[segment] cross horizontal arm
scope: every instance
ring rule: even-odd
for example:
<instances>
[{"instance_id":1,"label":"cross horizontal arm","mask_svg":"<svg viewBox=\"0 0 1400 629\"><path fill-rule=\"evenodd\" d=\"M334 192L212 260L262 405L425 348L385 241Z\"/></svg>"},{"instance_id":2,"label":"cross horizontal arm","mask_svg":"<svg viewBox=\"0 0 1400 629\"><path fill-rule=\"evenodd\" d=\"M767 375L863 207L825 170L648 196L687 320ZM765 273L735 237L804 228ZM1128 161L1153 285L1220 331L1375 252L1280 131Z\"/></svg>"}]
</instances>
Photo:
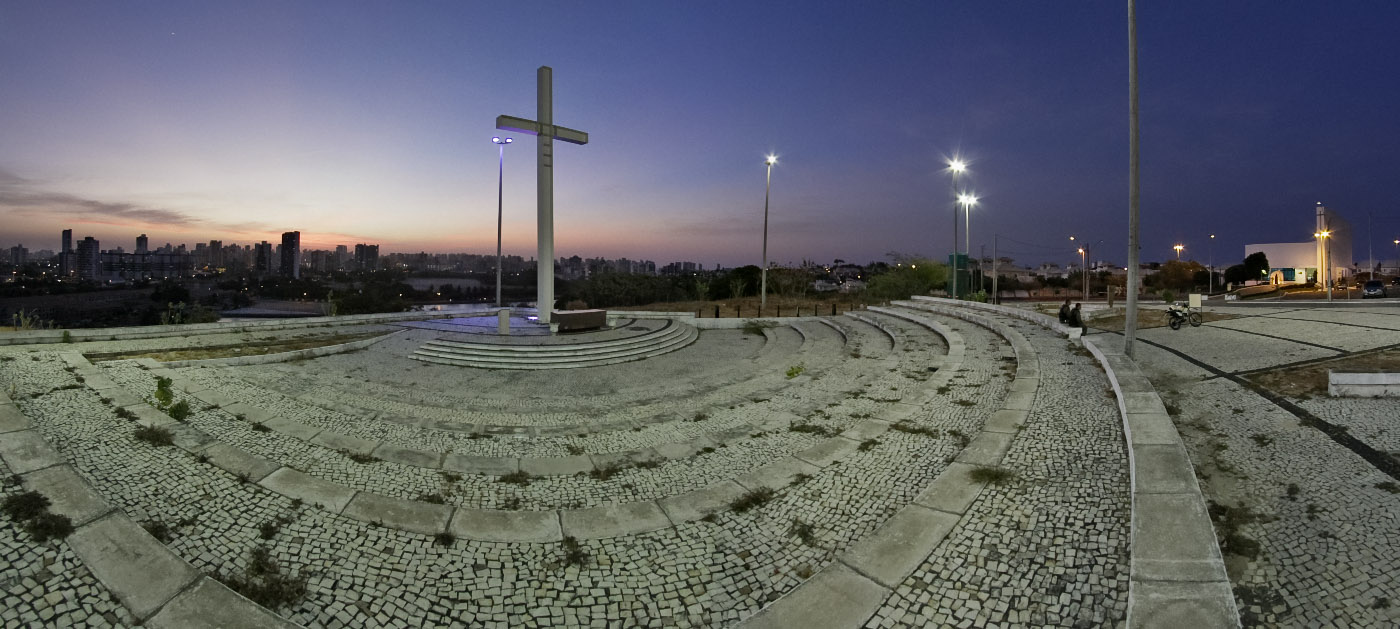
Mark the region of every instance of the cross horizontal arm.
<instances>
[{"instance_id":1,"label":"cross horizontal arm","mask_svg":"<svg viewBox=\"0 0 1400 629\"><path fill-rule=\"evenodd\" d=\"M535 121L503 115L497 117L496 128L531 135L547 135L562 141L581 145L588 143L588 133L554 125L541 125Z\"/></svg>"},{"instance_id":2,"label":"cross horizontal arm","mask_svg":"<svg viewBox=\"0 0 1400 629\"><path fill-rule=\"evenodd\" d=\"M534 121L510 116L502 115L497 117L496 126L497 129L512 131L532 135L539 135L541 125Z\"/></svg>"}]
</instances>

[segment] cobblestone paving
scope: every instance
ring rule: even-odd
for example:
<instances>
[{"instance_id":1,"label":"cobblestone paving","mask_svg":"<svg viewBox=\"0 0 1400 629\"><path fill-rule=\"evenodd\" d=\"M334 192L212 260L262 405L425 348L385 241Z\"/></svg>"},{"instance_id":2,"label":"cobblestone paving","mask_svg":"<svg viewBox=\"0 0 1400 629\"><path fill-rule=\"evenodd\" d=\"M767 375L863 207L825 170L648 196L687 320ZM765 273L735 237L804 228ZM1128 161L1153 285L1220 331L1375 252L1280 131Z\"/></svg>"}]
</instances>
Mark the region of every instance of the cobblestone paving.
<instances>
[{"instance_id":1,"label":"cobblestone paving","mask_svg":"<svg viewBox=\"0 0 1400 629\"><path fill-rule=\"evenodd\" d=\"M1396 575L1400 575L1400 501L1394 479L1267 399L1225 378L1207 378L1210 373L1158 348L1144 344L1138 361L1163 395L1186 442L1207 499L1215 504L1215 524L1245 626L1356 627L1394 626L1400 622ZM1386 415L1393 421L1397 406L1393 400L1315 400L1300 403L1323 419L1351 427L1353 435L1376 444L1393 443L1394 437L1382 424Z\"/></svg>"},{"instance_id":2,"label":"cobblestone paving","mask_svg":"<svg viewBox=\"0 0 1400 629\"><path fill-rule=\"evenodd\" d=\"M1001 466L1017 474L1013 482L985 489L953 532L910 577L900 584L865 627L982 626L1122 626L1127 604L1129 500L1127 462L1116 404L1106 392L1111 385L1092 359L1060 338L1029 324L1000 319L1025 336L1039 353L1042 384L1026 427L1013 442Z\"/></svg>"},{"instance_id":3,"label":"cobblestone paving","mask_svg":"<svg viewBox=\"0 0 1400 629\"><path fill-rule=\"evenodd\" d=\"M39 430L96 490L138 522L168 526L171 550L208 574L240 574L255 547L265 546L286 574L306 580L306 597L278 612L305 626L593 626L708 627L734 624L791 590L915 498L963 447L959 435L973 435L1005 396L1015 367L1008 344L989 330L958 320L932 316L963 336L967 357L935 402L921 407L909 422L938 431L936 436L889 431L834 464L779 490L766 504L644 534L581 542L573 564L561 544L508 544L459 539L449 542L354 521L249 485L181 450L134 441L130 424L67 370L56 352L23 353L0 365L0 382ZM1103 376L1061 339L1017 323L1042 353L1042 379L1066 391L1018 437L1006 461L1020 479L980 500L969 517L920 571L926 586L890 600L901 612L922 613L934 593L1007 624L1111 622L1120 614L1126 499L1123 494L1122 445ZM743 425L795 409L809 423L839 431L921 388L947 350L939 338L913 323L871 314L900 338L896 349L870 324L837 318L852 340L844 346L834 331L816 323L804 325L809 344L789 328L767 352L734 333L704 334L691 357L713 385L685 413L653 426L568 437L468 439L459 434L340 412L273 392L247 402L310 424L472 452L561 456L573 443L620 450L652 446ZM448 482L433 471L385 462L355 464L342 454L252 426L180 393L196 408L190 423L231 444L353 487L412 499L429 492L449 493L454 504L540 508L664 496L734 475L814 442L815 436L783 430L757 430L713 451L600 480L586 476L542 478L525 488L497 487L489 475ZM370 380L374 388L434 389L489 408L540 385L538 380L511 381L494 372L458 370L465 382L449 384L376 346L372 350L272 368L186 369L181 374L244 396L257 393L261 379L299 369L318 373L287 387L289 392L334 396ZM586 373L555 396L596 389L590 404L664 403L667 393L646 390L646 365L660 359L656 382L679 382L671 398L690 395L679 353ZM755 377L732 369L708 341L776 374L800 361L808 372L775 392L756 393L737 384ZM132 392L149 398L154 376L128 361L104 364L103 371ZM525 414L563 407L562 401L538 394L517 411ZM86 592L80 565L57 578L74 591ZM432 395L396 397L399 403L432 407ZM6 550L13 566L41 561ZM95 603L88 619L109 612Z\"/></svg>"},{"instance_id":4,"label":"cobblestone paving","mask_svg":"<svg viewBox=\"0 0 1400 629\"><path fill-rule=\"evenodd\" d=\"M15 522L7 518L0 518L0 590L3 594L4 607L0 611L0 627L129 627L135 625L134 619L87 570L65 541L59 540L37 543ZM6 479L0 487L0 499L21 493L24 489L11 480L11 470L0 461L0 477Z\"/></svg>"}]
</instances>

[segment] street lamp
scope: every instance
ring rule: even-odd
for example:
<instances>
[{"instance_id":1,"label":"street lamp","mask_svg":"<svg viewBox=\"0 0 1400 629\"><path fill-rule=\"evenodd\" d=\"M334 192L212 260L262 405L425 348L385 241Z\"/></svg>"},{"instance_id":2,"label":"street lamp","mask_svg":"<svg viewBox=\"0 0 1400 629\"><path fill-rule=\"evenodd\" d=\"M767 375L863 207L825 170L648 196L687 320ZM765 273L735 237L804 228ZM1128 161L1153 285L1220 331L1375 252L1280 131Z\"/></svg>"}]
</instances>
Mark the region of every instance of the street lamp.
<instances>
[{"instance_id":1,"label":"street lamp","mask_svg":"<svg viewBox=\"0 0 1400 629\"><path fill-rule=\"evenodd\" d=\"M965 215L966 247L967 254L970 258L970 207L976 204L978 199L975 195L966 193L959 194L958 200L963 206ZM971 278L971 270L969 266L969 278Z\"/></svg>"},{"instance_id":2,"label":"street lamp","mask_svg":"<svg viewBox=\"0 0 1400 629\"><path fill-rule=\"evenodd\" d=\"M767 179L765 191L764 221L763 234L763 265L761 271L761 287L760 310L766 306L766 274L768 265L767 246L769 203L771 187L771 169L777 160L776 156L771 154L764 160L767 167Z\"/></svg>"},{"instance_id":3,"label":"street lamp","mask_svg":"<svg viewBox=\"0 0 1400 629\"><path fill-rule=\"evenodd\" d=\"M1210 233L1209 260L1208 295L1213 293L1213 277L1214 273L1213 260L1213 246L1215 235Z\"/></svg>"},{"instance_id":4,"label":"street lamp","mask_svg":"<svg viewBox=\"0 0 1400 629\"><path fill-rule=\"evenodd\" d=\"M957 239L958 225L956 219L956 203L959 197L957 181L960 174L966 170L966 163L957 158L948 161L948 170L952 175L951 193L953 194L955 201L953 216L953 242L954 246L952 260L953 281L952 286L952 298L956 299L958 295L957 287L958 275L958 254Z\"/></svg>"},{"instance_id":5,"label":"street lamp","mask_svg":"<svg viewBox=\"0 0 1400 629\"><path fill-rule=\"evenodd\" d=\"M1087 267L1087 252L1085 248L1081 247L1077 250L1081 255L1081 274L1083 278L1084 290L1083 288L1083 298L1086 302L1088 300L1089 290L1089 283Z\"/></svg>"},{"instance_id":6,"label":"street lamp","mask_svg":"<svg viewBox=\"0 0 1400 629\"><path fill-rule=\"evenodd\" d=\"M1184 246L1180 244L1177 244L1172 248L1176 251L1177 259L1179 262L1180 260L1181 253L1184 248Z\"/></svg>"},{"instance_id":7,"label":"street lamp","mask_svg":"<svg viewBox=\"0 0 1400 629\"><path fill-rule=\"evenodd\" d=\"M1330 230L1323 230L1314 234L1315 237L1323 239L1323 268L1321 271L1326 274L1324 278L1324 287L1327 291L1327 298L1328 302L1332 302L1332 273L1329 267L1330 261L1330 241L1326 240L1331 236Z\"/></svg>"},{"instance_id":8,"label":"street lamp","mask_svg":"<svg viewBox=\"0 0 1400 629\"><path fill-rule=\"evenodd\" d=\"M505 145L512 143L512 138L493 137L492 141L498 146L499 157L498 162L498 217L496 269L496 305L499 309L502 305L502 215L503 193L503 158Z\"/></svg>"}]
</instances>

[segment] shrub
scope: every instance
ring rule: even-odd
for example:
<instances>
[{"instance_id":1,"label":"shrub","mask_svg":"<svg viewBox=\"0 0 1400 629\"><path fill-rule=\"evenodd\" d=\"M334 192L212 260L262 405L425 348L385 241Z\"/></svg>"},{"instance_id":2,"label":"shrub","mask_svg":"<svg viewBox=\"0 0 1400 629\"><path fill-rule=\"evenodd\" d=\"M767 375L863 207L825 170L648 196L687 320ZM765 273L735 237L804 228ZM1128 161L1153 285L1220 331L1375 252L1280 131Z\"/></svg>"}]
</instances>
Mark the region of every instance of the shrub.
<instances>
[{"instance_id":1,"label":"shrub","mask_svg":"<svg viewBox=\"0 0 1400 629\"><path fill-rule=\"evenodd\" d=\"M733 501L730 505L731 509L736 512L745 512L749 510L763 505L772 500L776 495L775 490L767 487L760 487L749 491Z\"/></svg>"},{"instance_id":2,"label":"shrub","mask_svg":"<svg viewBox=\"0 0 1400 629\"><path fill-rule=\"evenodd\" d=\"M154 394L154 398L157 403L158 408L164 409L171 405L173 401L173 392L167 388L166 389L158 388Z\"/></svg>"},{"instance_id":3,"label":"shrub","mask_svg":"<svg viewBox=\"0 0 1400 629\"><path fill-rule=\"evenodd\" d=\"M63 343L73 343L74 340L69 330L64 330L61 339Z\"/></svg>"},{"instance_id":4,"label":"shrub","mask_svg":"<svg viewBox=\"0 0 1400 629\"><path fill-rule=\"evenodd\" d=\"M25 521L46 512L51 503L48 498L36 491L30 491L6 497L0 507L8 518L18 521Z\"/></svg>"},{"instance_id":5,"label":"shrub","mask_svg":"<svg viewBox=\"0 0 1400 629\"><path fill-rule=\"evenodd\" d=\"M190 406L187 402L182 400L169 408L168 413L175 420L183 422L188 418L191 412Z\"/></svg>"},{"instance_id":6,"label":"shrub","mask_svg":"<svg viewBox=\"0 0 1400 629\"><path fill-rule=\"evenodd\" d=\"M979 467L970 471L968 475L971 480L978 482L994 485L1002 485L1010 482L1016 478L1016 474L1012 471L1004 468L996 467Z\"/></svg>"},{"instance_id":7,"label":"shrub","mask_svg":"<svg viewBox=\"0 0 1400 629\"><path fill-rule=\"evenodd\" d=\"M27 521L24 525L25 531L38 542L42 542L52 539L63 539L72 533L74 529L71 519L66 516L44 512Z\"/></svg>"},{"instance_id":8,"label":"shrub","mask_svg":"<svg viewBox=\"0 0 1400 629\"><path fill-rule=\"evenodd\" d=\"M148 443L155 446L168 446L173 445L173 435L169 430L158 427L143 427L136 428L134 435L135 439Z\"/></svg>"}]
</instances>

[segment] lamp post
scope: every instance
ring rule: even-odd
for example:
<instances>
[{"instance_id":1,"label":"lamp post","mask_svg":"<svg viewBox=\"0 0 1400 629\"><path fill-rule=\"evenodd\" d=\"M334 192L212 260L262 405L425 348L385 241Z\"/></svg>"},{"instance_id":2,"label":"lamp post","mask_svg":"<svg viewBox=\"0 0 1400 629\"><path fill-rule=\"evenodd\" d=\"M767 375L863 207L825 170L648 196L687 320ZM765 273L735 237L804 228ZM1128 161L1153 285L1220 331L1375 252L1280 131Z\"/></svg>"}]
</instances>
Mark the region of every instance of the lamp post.
<instances>
[{"instance_id":1,"label":"lamp post","mask_svg":"<svg viewBox=\"0 0 1400 629\"><path fill-rule=\"evenodd\" d=\"M956 219L957 204L960 200L957 182L959 175L966 170L966 164L962 160L955 158L948 162L948 169L952 176L951 192L955 200L953 216L953 243L952 270L953 274L952 293L951 297L955 300L958 296L958 253L957 241L958 225Z\"/></svg>"},{"instance_id":2,"label":"lamp post","mask_svg":"<svg viewBox=\"0 0 1400 629\"><path fill-rule=\"evenodd\" d=\"M1209 259L1208 295L1213 293L1213 277L1214 273L1213 260L1213 245L1215 237L1215 234L1210 234Z\"/></svg>"},{"instance_id":3,"label":"lamp post","mask_svg":"<svg viewBox=\"0 0 1400 629\"><path fill-rule=\"evenodd\" d=\"M1178 244L1173 246L1173 249L1176 251L1177 259L1179 262L1180 260L1181 253L1185 246Z\"/></svg>"},{"instance_id":4,"label":"lamp post","mask_svg":"<svg viewBox=\"0 0 1400 629\"><path fill-rule=\"evenodd\" d=\"M766 306L766 274L768 265L767 246L769 203L771 187L771 170L776 161L776 155L769 155L765 160L767 171L765 194L763 240L762 254L763 256L763 265L761 271L761 287L760 310Z\"/></svg>"},{"instance_id":5,"label":"lamp post","mask_svg":"<svg viewBox=\"0 0 1400 629\"><path fill-rule=\"evenodd\" d=\"M1332 273L1329 266L1330 262L1330 241L1328 239L1331 234L1330 230L1325 229L1315 233L1315 237L1323 239L1323 267L1322 272L1325 272L1324 287L1327 292L1327 302L1332 302Z\"/></svg>"},{"instance_id":6,"label":"lamp post","mask_svg":"<svg viewBox=\"0 0 1400 629\"><path fill-rule=\"evenodd\" d=\"M512 138L493 137L492 140L498 147L498 218L497 241L496 270L496 305L499 309L502 305L502 242L503 166L504 146L513 142Z\"/></svg>"},{"instance_id":7,"label":"lamp post","mask_svg":"<svg viewBox=\"0 0 1400 629\"><path fill-rule=\"evenodd\" d=\"M958 202L963 205L965 216L965 224L969 233L970 231L970 207L976 204L977 200L976 196L972 194L963 193L958 196ZM967 238L967 254L970 258L970 234ZM971 292L971 270L969 265L969 292Z\"/></svg>"},{"instance_id":8,"label":"lamp post","mask_svg":"<svg viewBox=\"0 0 1400 629\"><path fill-rule=\"evenodd\" d=\"M1088 300L1089 290L1089 285L1087 263L1087 250L1081 246L1078 251L1081 255L1081 273L1083 281L1083 294L1082 299L1086 301Z\"/></svg>"}]
</instances>

